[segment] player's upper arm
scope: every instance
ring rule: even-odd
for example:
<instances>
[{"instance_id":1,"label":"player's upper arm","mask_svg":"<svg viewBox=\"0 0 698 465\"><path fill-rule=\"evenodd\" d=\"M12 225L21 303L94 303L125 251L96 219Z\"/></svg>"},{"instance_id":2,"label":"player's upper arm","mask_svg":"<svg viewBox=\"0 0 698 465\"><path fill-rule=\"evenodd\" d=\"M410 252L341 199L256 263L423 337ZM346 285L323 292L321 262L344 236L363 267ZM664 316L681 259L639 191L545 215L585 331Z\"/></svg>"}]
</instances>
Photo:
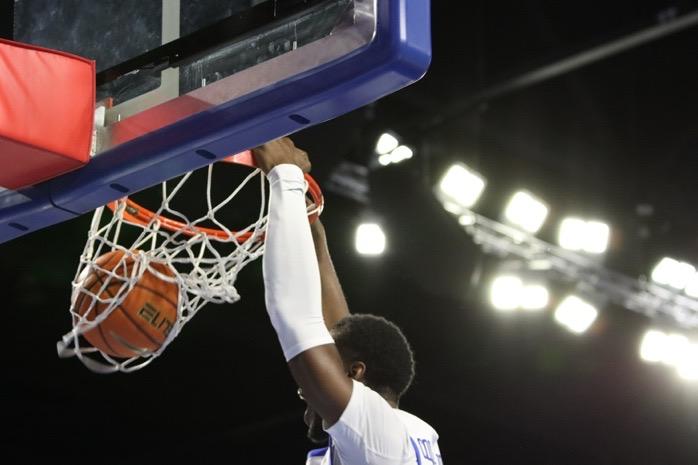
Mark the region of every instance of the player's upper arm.
<instances>
[{"instance_id":1,"label":"player's upper arm","mask_svg":"<svg viewBox=\"0 0 698 465\"><path fill-rule=\"evenodd\" d=\"M342 463L347 463L367 465L387 465L402 464L414 457L406 425L402 422L397 413L379 394L357 381L353 381L353 392L350 400L338 421L327 429L339 454L342 459Z\"/></svg>"},{"instance_id":2,"label":"player's upper arm","mask_svg":"<svg viewBox=\"0 0 698 465\"><path fill-rule=\"evenodd\" d=\"M304 398L311 408L321 416L326 424L330 425L335 423L343 413L352 395L352 381L344 370L341 358L334 344L324 344L304 351L288 361L289 368L298 385L302 389Z\"/></svg>"}]
</instances>

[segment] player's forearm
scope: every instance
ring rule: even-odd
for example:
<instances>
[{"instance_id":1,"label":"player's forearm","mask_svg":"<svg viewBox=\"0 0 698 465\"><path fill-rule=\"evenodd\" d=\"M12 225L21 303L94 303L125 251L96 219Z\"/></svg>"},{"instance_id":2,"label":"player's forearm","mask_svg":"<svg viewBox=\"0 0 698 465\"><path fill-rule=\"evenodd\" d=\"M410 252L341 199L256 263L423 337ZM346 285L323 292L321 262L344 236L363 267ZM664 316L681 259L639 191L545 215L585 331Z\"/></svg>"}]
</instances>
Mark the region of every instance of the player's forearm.
<instances>
[{"instance_id":1,"label":"player's forearm","mask_svg":"<svg viewBox=\"0 0 698 465\"><path fill-rule=\"evenodd\" d=\"M341 287L339 280L332 262L328 247L324 227L318 219L311 227L312 234L321 278L322 300L322 309L325 322L328 329L333 328L336 323L350 313L347 302Z\"/></svg>"},{"instance_id":2,"label":"player's forearm","mask_svg":"<svg viewBox=\"0 0 698 465\"><path fill-rule=\"evenodd\" d=\"M279 338L287 360L312 347L333 342L324 324L322 312L320 276L310 229L305 210L305 181L299 168L293 165L281 164L268 173L270 184L270 208L263 263L266 305L270 318Z\"/></svg>"}]
</instances>

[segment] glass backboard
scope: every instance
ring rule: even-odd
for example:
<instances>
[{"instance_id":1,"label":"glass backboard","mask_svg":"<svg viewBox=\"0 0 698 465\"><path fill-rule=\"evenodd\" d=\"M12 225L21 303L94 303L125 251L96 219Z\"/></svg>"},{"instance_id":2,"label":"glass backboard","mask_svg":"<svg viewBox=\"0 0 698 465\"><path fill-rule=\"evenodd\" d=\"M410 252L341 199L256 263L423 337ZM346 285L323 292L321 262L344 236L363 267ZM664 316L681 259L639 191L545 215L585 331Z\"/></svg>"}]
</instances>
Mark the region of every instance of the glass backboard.
<instances>
[{"instance_id":1,"label":"glass backboard","mask_svg":"<svg viewBox=\"0 0 698 465\"><path fill-rule=\"evenodd\" d=\"M88 0L17 0L14 4L13 40L73 53L96 61L97 104L104 112L97 130L94 158L84 167L46 182L17 191L0 190L0 242L79 216L111 201L241 151L335 117L376 100L414 82L426 72L430 58L429 0L238 0L223 2L212 0L167 0L157 1L115 0L95 2Z\"/></svg>"}]
</instances>

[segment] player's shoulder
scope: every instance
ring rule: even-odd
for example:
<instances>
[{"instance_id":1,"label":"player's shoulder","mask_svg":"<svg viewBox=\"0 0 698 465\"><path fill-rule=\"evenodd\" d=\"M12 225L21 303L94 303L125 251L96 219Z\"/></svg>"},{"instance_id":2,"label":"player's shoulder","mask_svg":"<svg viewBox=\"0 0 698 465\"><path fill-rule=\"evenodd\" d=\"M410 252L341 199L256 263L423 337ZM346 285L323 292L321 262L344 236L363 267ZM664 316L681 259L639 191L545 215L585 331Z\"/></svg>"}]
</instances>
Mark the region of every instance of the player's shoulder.
<instances>
[{"instance_id":1,"label":"player's shoulder","mask_svg":"<svg viewBox=\"0 0 698 465\"><path fill-rule=\"evenodd\" d=\"M438 439L438 434L434 428L428 423L417 416L401 409L395 409L395 411L412 435L418 434L421 437L433 437L434 439Z\"/></svg>"}]
</instances>

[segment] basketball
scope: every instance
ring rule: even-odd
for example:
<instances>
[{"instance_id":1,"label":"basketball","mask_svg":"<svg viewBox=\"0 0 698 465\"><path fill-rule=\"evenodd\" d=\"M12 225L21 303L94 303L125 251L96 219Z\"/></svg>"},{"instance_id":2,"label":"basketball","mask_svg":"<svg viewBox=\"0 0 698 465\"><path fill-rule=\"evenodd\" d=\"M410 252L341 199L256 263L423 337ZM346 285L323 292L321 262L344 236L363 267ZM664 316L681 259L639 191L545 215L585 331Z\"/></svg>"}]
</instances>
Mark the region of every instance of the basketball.
<instances>
[{"instance_id":1,"label":"basketball","mask_svg":"<svg viewBox=\"0 0 698 465\"><path fill-rule=\"evenodd\" d=\"M129 358L154 352L161 347L177 320L178 312L179 288L177 283L163 280L148 269L118 305L96 328L86 331L83 335L91 345L108 355L119 358ZM124 252L118 249L101 256L95 260L95 266L86 268L85 276L81 276L81 284L75 302L75 312L91 322L109 308L110 303L105 299L112 299L128 288L122 290L122 286L126 286L135 262L131 254L123 260ZM148 266L164 276L175 277L174 271L164 263L152 263Z\"/></svg>"}]
</instances>

